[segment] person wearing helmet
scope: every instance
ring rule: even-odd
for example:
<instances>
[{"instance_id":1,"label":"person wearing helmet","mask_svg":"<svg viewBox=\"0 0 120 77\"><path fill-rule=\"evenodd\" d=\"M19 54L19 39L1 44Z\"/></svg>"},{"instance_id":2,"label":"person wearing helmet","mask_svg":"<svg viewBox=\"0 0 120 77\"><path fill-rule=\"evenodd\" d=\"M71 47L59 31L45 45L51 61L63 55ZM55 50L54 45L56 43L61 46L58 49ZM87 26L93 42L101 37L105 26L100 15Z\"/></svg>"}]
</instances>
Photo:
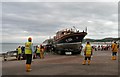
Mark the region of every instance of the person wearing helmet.
<instances>
[{"instance_id":1,"label":"person wearing helmet","mask_svg":"<svg viewBox=\"0 0 120 77\"><path fill-rule=\"evenodd\" d=\"M89 65L91 60L91 56L93 51L92 47L88 41L87 44L86 44L84 52L85 58L82 64L85 65L86 63L87 58L88 60L88 65Z\"/></svg>"},{"instance_id":2,"label":"person wearing helmet","mask_svg":"<svg viewBox=\"0 0 120 77\"><path fill-rule=\"evenodd\" d=\"M116 41L112 44L111 48L112 46L112 60L116 60L117 58L116 57L118 50L118 46L116 42Z\"/></svg>"},{"instance_id":3,"label":"person wearing helmet","mask_svg":"<svg viewBox=\"0 0 120 77\"><path fill-rule=\"evenodd\" d=\"M30 72L31 71L31 67L32 57L33 47L32 38L30 36L28 39L28 42L25 43L25 48L26 60L26 72Z\"/></svg>"}]
</instances>

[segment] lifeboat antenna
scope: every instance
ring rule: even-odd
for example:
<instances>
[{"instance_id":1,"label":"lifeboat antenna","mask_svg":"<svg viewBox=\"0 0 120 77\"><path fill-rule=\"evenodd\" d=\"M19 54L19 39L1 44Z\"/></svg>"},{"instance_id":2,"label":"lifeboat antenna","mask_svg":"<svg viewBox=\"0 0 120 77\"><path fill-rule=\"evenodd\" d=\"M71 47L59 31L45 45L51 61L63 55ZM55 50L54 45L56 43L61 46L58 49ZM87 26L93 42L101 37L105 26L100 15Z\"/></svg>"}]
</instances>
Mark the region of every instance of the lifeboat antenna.
<instances>
[{"instance_id":1,"label":"lifeboat antenna","mask_svg":"<svg viewBox=\"0 0 120 77\"><path fill-rule=\"evenodd\" d=\"M77 31L77 28L76 30L75 26L72 27Z\"/></svg>"},{"instance_id":2,"label":"lifeboat antenna","mask_svg":"<svg viewBox=\"0 0 120 77\"><path fill-rule=\"evenodd\" d=\"M85 32L87 32L87 28L86 26Z\"/></svg>"}]
</instances>

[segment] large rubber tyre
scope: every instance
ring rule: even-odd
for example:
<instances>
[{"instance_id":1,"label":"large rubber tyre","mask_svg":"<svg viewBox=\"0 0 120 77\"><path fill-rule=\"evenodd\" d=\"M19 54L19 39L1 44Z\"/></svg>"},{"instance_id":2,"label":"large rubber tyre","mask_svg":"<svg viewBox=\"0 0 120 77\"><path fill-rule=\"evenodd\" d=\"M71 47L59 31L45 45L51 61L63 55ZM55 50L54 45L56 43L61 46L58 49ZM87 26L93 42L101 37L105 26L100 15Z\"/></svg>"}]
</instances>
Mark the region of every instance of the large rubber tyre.
<instances>
[{"instance_id":1,"label":"large rubber tyre","mask_svg":"<svg viewBox=\"0 0 120 77\"><path fill-rule=\"evenodd\" d=\"M61 52L59 49L58 54L62 55L62 50Z\"/></svg>"}]
</instances>

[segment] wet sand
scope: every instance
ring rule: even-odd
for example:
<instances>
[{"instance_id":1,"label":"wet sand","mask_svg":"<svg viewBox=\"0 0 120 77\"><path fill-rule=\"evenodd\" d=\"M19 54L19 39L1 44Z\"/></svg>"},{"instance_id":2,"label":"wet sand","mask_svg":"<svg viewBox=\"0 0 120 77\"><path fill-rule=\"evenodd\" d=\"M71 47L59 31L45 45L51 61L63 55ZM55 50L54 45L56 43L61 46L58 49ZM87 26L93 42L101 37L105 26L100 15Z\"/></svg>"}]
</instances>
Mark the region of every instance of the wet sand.
<instances>
[{"instance_id":1,"label":"wet sand","mask_svg":"<svg viewBox=\"0 0 120 77\"><path fill-rule=\"evenodd\" d=\"M111 61L111 51L94 51L94 56L93 54L92 60L90 65L82 65L82 62L84 58L82 55L73 55L69 56L63 55L57 55L49 54L45 55L45 58L43 59L34 59L34 62L32 62L32 71L30 72L26 72L25 69L25 60L18 61L14 60L10 61L3 61L2 64L2 75L118 75L118 60L113 61L112 59Z\"/></svg>"}]
</instances>

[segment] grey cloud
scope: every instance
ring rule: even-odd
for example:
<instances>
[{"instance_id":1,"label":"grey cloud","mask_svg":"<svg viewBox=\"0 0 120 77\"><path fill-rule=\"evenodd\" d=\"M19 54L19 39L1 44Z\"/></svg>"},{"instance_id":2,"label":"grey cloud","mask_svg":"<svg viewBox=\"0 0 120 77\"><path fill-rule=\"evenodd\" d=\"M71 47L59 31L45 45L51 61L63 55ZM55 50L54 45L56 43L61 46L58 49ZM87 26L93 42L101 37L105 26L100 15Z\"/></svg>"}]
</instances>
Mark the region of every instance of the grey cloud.
<instances>
[{"instance_id":1,"label":"grey cloud","mask_svg":"<svg viewBox=\"0 0 120 77\"><path fill-rule=\"evenodd\" d=\"M16 37L20 36L23 37L31 35L35 37L40 39L39 35L40 36L44 36L46 37L53 36L57 30L62 29L62 27L71 27L75 25L76 27L82 31L86 27L88 27L89 37L92 38L103 38L105 35L117 33L117 30L116 32L118 25L116 24L117 22L117 3L111 2L113 3L107 2L108 3L92 2L84 2L72 3L66 2L68 3L60 2L61 3L54 2L48 3L50 2L15 2L9 3L11 2L4 2L2 8L3 14L2 18L3 24L2 29L3 27L3 34L4 38L7 38L8 35L12 35L12 36ZM108 33L110 29L111 31L112 32ZM107 26L105 23L107 23L108 22ZM104 33L103 37L102 34L102 33ZM110 24L108 23L111 22ZM115 36L117 35L112 35ZM114 24L111 24L112 23Z\"/></svg>"},{"instance_id":2,"label":"grey cloud","mask_svg":"<svg viewBox=\"0 0 120 77\"><path fill-rule=\"evenodd\" d=\"M118 2L120 0L89 0L91 1L87 0L68 0L70 1L66 0L44 0L46 1L42 0L19 0L21 1L15 0L2 0L2 2L91 2L89 1L94 2Z\"/></svg>"}]
</instances>

